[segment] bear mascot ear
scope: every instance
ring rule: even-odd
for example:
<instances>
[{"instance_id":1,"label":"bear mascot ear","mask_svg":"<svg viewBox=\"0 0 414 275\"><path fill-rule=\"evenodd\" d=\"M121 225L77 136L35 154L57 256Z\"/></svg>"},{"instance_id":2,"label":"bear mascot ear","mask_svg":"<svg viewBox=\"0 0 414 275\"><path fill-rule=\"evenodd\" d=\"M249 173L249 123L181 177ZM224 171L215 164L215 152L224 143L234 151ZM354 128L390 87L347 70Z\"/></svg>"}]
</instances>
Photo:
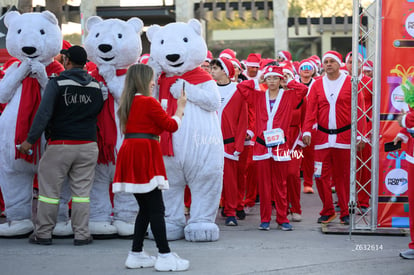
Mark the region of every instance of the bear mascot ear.
<instances>
[{"instance_id":1,"label":"bear mascot ear","mask_svg":"<svg viewBox=\"0 0 414 275\"><path fill-rule=\"evenodd\" d=\"M52 12L48 11L44 11L41 13L43 17L44 17L55 25L58 25L58 21L56 17Z\"/></svg>"},{"instance_id":2,"label":"bear mascot ear","mask_svg":"<svg viewBox=\"0 0 414 275\"><path fill-rule=\"evenodd\" d=\"M101 17L97 16L92 16L87 20L86 27L86 28L88 32L90 31L92 27L98 23L102 22L104 20Z\"/></svg>"},{"instance_id":3,"label":"bear mascot ear","mask_svg":"<svg viewBox=\"0 0 414 275\"><path fill-rule=\"evenodd\" d=\"M152 39L156 36L154 35L162 28L159 25L155 24L153 25L151 25L146 32L146 35L150 43L151 41L152 43Z\"/></svg>"},{"instance_id":4,"label":"bear mascot ear","mask_svg":"<svg viewBox=\"0 0 414 275\"><path fill-rule=\"evenodd\" d=\"M190 19L187 24L199 35L201 36L202 32L201 23L196 19Z\"/></svg>"},{"instance_id":5,"label":"bear mascot ear","mask_svg":"<svg viewBox=\"0 0 414 275\"><path fill-rule=\"evenodd\" d=\"M140 19L136 17L134 17L130 19L127 22L127 24L131 25L134 29L136 32L136 33L140 34L144 26L143 21Z\"/></svg>"},{"instance_id":6,"label":"bear mascot ear","mask_svg":"<svg viewBox=\"0 0 414 275\"><path fill-rule=\"evenodd\" d=\"M11 11L7 13L4 18L4 23L7 28L9 28L10 25L12 21L13 21L21 15L19 12L15 11Z\"/></svg>"}]
</instances>

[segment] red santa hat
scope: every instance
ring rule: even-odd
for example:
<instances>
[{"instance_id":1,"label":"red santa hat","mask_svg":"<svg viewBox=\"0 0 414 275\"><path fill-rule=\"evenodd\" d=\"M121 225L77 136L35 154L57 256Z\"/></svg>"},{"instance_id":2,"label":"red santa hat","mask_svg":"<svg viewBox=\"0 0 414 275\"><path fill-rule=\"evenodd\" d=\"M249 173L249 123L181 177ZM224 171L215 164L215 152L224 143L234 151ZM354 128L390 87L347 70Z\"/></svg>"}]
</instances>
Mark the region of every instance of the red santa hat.
<instances>
[{"instance_id":1,"label":"red santa hat","mask_svg":"<svg viewBox=\"0 0 414 275\"><path fill-rule=\"evenodd\" d=\"M347 63L350 58L352 58L352 51L347 54L345 59L345 63ZM364 58L363 57L359 52L358 55L358 60L361 62L363 62Z\"/></svg>"},{"instance_id":2,"label":"red santa hat","mask_svg":"<svg viewBox=\"0 0 414 275\"><path fill-rule=\"evenodd\" d=\"M209 50L208 50L206 59L204 60L210 63L213 58L212 52Z\"/></svg>"},{"instance_id":3,"label":"red santa hat","mask_svg":"<svg viewBox=\"0 0 414 275\"><path fill-rule=\"evenodd\" d=\"M272 75L280 77L282 79L284 79L283 71L282 67L272 65L270 66L265 67L265 70L263 74L265 80L268 76L272 76Z\"/></svg>"},{"instance_id":4,"label":"red santa hat","mask_svg":"<svg viewBox=\"0 0 414 275\"><path fill-rule=\"evenodd\" d=\"M282 68L283 74L287 73L288 74L293 78L294 78L295 74L295 72L291 63L292 62L287 61L279 63L279 66L283 67Z\"/></svg>"},{"instance_id":5,"label":"red santa hat","mask_svg":"<svg viewBox=\"0 0 414 275\"><path fill-rule=\"evenodd\" d=\"M70 48L71 47L72 47L71 43L65 40L63 40L62 45L62 49L66 49L66 50Z\"/></svg>"},{"instance_id":6,"label":"red santa hat","mask_svg":"<svg viewBox=\"0 0 414 275\"><path fill-rule=\"evenodd\" d=\"M229 59L225 58L219 58L221 57L217 58L226 74L229 78L233 78L235 73L235 71L233 65L233 64Z\"/></svg>"},{"instance_id":7,"label":"red santa hat","mask_svg":"<svg viewBox=\"0 0 414 275\"><path fill-rule=\"evenodd\" d=\"M237 58L233 58L229 60L231 61L231 63L239 68L240 71L243 71L243 68L241 64Z\"/></svg>"},{"instance_id":8,"label":"red santa hat","mask_svg":"<svg viewBox=\"0 0 414 275\"><path fill-rule=\"evenodd\" d=\"M266 65L272 62L276 62L275 61L274 59L266 58L262 58L260 62L260 70L263 70Z\"/></svg>"},{"instance_id":9,"label":"red santa hat","mask_svg":"<svg viewBox=\"0 0 414 275\"><path fill-rule=\"evenodd\" d=\"M299 72L302 71L302 67L305 68L309 68L311 67L313 71L317 70L316 69L316 64L310 59L305 59L301 61L299 65ZM309 66L310 66L310 67L306 67Z\"/></svg>"},{"instance_id":10,"label":"red santa hat","mask_svg":"<svg viewBox=\"0 0 414 275\"><path fill-rule=\"evenodd\" d=\"M219 54L219 58L225 58L229 59L236 58L236 52L230 49L225 49Z\"/></svg>"},{"instance_id":11,"label":"red santa hat","mask_svg":"<svg viewBox=\"0 0 414 275\"><path fill-rule=\"evenodd\" d=\"M317 55L313 55L309 58L313 60L314 60L316 64L320 67L322 63L321 64L321 60L319 56Z\"/></svg>"},{"instance_id":12,"label":"red santa hat","mask_svg":"<svg viewBox=\"0 0 414 275\"><path fill-rule=\"evenodd\" d=\"M363 65L363 66L362 70L365 71L372 71L373 69L373 62L369 60L366 60Z\"/></svg>"},{"instance_id":13,"label":"red santa hat","mask_svg":"<svg viewBox=\"0 0 414 275\"><path fill-rule=\"evenodd\" d=\"M279 51L278 54L278 56L282 58L287 61L292 61L292 56L290 52L288 51Z\"/></svg>"},{"instance_id":14,"label":"red santa hat","mask_svg":"<svg viewBox=\"0 0 414 275\"><path fill-rule=\"evenodd\" d=\"M340 66L342 66L342 56L339 52L335 51L330 50L332 51L328 51L323 55L322 59L322 63L323 63L325 59L329 57L334 59L335 61L339 63Z\"/></svg>"},{"instance_id":15,"label":"red santa hat","mask_svg":"<svg viewBox=\"0 0 414 275\"><path fill-rule=\"evenodd\" d=\"M246 61L246 66L252 67L256 67L260 68L261 55L257 53L250 53L247 58Z\"/></svg>"},{"instance_id":16,"label":"red santa hat","mask_svg":"<svg viewBox=\"0 0 414 275\"><path fill-rule=\"evenodd\" d=\"M140 57L139 62L139 63L143 64L147 64L150 56L149 54L144 54Z\"/></svg>"}]
</instances>

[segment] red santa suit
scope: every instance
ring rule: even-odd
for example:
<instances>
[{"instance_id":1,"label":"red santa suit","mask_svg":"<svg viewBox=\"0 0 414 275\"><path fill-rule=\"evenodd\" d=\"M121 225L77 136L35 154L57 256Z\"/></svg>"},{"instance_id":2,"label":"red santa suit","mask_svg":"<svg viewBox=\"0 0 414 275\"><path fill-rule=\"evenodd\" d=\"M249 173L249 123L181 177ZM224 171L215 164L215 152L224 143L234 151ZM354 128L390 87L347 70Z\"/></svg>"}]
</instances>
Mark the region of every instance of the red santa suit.
<instances>
[{"instance_id":1,"label":"red santa suit","mask_svg":"<svg viewBox=\"0 0 414 275\"><path fill-rule=\"evenodd\" d=\"M269 91L263 92L257 89L257 82L253 80L248 80L239 84L238 88L249 103L255 106L256 114L256 142L253 149L253 161L255 161L260 199L260 206L261 222L270 222L271 218L272 204L275 200L277 213L276 221L278 224L289 223L287 216L287 190L286 183L288 166L290 161L289 134L289 128L292 115L292 111L306 94L307 87L294 81L289 82L287 91L280 89L272 109L269 100ZM265 140L264 131L278 128L283 131L285 138L284 143L271 147L266 146Z\"/></svg>"},{"instance_id":2,"label":"red santa suit","mask_svg":"<svg viewBox=\"0 0 414 275\"><path fill-rule=\"evenodd\" d=\"M312 86L309 94L305 121L303 129L304 133L303 136L310 136L313 129L318 130L313 132L311 141L314 145L315 151L315 173L314 173L319 195L323 204L323 208L319 215L324 216L331 216L335 214L332 197L330 178L335 184L338 197L338 203L341 209L341 213L340 217L349 216L348 208L349 194L350 161L351 121L351 102L352 92L351 77L341 72L339 78L333 81L329 80L327 76L318 79ZM362 94L360 92L358 95L358 117L361 117L364 107ZM365 130L365 120L358 120L358 131L363 134Z\"/></svg>"},{"instance_id":3,"label":"red santa suit","mask_svg":"<svg viewBox=\"0 0 414 275\"><path fill-rule=\"evenodd\" d=\"M287 180L288 204L290 207L288 212L293 213L301 214L300 194L301 190L300 169L301 164L303 159L303 144L301 140L302 133L301 130L305 116L307 99L305 97L295 108L292 113L292 118L289 130L289 136L291 137L289 142L289 146L291 149L291 160L289 163L288 175Z\"/></svg>"},{"instance_id":4,"label":"red santa suit","mask_svg":"<svg viewBox=\"0 0 414 275\"><path fill-rule=\"evenodd\" d=\"M409 211L410 235L411 241L408 246L410 249L414 249L414 109L410 107L408 113L402 117L402 124L401 122L403 128L398 135L400 137L407 143L406 157L408 173L408 193Z\"/></svg>"},{"instance_id":5,"label":"red santa suit","mask_svg":"<svg viewBox=\"0 0 414 275\"><path fill-rule=\"evenodd\" d=\"M254 206L256 202L257 190L257 182L252 157L253 147L255 143L255 111L254 106L248 104L248 129L246 134L250 136L250 140L245 140L244 149L240 156L238 164L239 164L238 172L239 192L239 198L244 198L243 204L238 206L237 210L242 210L245 206L250 208Z\"/></svg>"},{"instance_id":6,"label":"red santa suit","mask_svg":"<svg viewBox=\"0 0 414 275\"><path fill-rule=\"evenodd\" d=\"M244 149L244 142L246 134L248 120L247 119L247 105L243 97L237 90L236 83L231 82L226 86L218 85L218 89L221 95L222 103L218 113L222 131L224 144L224 166L223 189L222 195L223 199L224 214L227 216L235 216L236 214L237 206L242 203L239 198L238 185L238 167L239 155Z\"/></svg>"},{"instance_id":7,"label":"red santa suit","mask_svg":"<svg viewBox=\"0 0 414 275\"><path fill-rule=\"evenodd\" d=\"M312 188L313 184L314 161L314 146L315 145L311 144L310 145L303 148L303 159L301 165L301 169L303 173L303 183L304 187L307 186ZM315 79L313 77L310 82L306 84L302 83L307 86L308 86L308 93L309 95L310 88L313 83L314 83Z\"/></svg>"},{"instance_id":8,"label":"red santa suit","mask_svg":"<svg viewBox=\"0 0 414 275\"><path fill-rule=\"evenodd\" d=\"M179 117L169 117L155 98L144 96L138 93L135 97L132 104L126 125L125 136L117 157L116 167L113 184L113 192L147 193L158 187L160 189L168 189L168 183L160 146L158 138L163 131L173 132L177 130L180 122Z\"/></svg>"},{"instance_id":9,"label":"red santa suit","mask_svg":"<svg viewBox=\"0 0 414 275\"><path fill-rule=\"evenodd\" d=\"M367 161L372 155L372 149L370 144L366 142L364 149L358 152L357 167L357 179L361 186L357 186L358 190L358 201L360 207L369 207L369 203L371 190L371 161ZM365 138L369 140L371 139L372 123L372 104L373 86L373 82L371 78L365 75L361 74L358 84L358 90L363 94L366 116L366 134ZM362 163L367 163L363 166Z\"/></svg>"}]
</instances>

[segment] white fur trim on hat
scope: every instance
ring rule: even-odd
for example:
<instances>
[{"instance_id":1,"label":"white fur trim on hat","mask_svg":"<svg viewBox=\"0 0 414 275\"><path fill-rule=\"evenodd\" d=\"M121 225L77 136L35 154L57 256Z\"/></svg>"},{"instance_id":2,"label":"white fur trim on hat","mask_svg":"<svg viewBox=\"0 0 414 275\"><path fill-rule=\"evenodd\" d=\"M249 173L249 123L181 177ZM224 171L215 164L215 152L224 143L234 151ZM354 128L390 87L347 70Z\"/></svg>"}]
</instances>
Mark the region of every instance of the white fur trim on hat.
<instances>
[{"instance_id":1,"label":"white fur trim on hat","mask_svg":"<svg viewBox=\"0 0 414 275\"><path fill-rule=\"evenodd\" d=\"M323 63L325 59L329 57L334 59L335 61L339 63L340 66L342 66L342 62L339 57L334 54L330 53L327 53L323 55L322 61Z\"/></svg>"},{"instance_id":2,"label":"white fur trim on hat","mask_svg":"<svg viewBox=\"0 0 414 275\"><path fill-rule=\"evenodd\" d=\"M226 65L221 58L216 59L218 60L223 68L223 69L228 77L230 76L229 70L228 69Z\"/></svg>"}]
</instances>

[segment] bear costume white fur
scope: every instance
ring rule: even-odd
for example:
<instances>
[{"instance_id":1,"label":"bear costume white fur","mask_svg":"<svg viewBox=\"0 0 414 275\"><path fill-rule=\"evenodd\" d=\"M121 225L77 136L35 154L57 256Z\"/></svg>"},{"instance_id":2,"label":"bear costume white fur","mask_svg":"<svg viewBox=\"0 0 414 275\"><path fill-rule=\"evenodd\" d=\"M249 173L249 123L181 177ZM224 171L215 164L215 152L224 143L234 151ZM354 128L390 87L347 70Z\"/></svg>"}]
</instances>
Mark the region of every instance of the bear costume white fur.
<instances>
[{"instance_id":1,"label":"bear costume white fur","mask_svg":"<svg viewBox=\"0 0 414 275\"><path fill-rule=\"evenodd\" d=\"M138 204L132 193L118 193L114 194L113 222L111 217L112 209L109 194L109 189L114 175L116 154L122 143L123 138L119 126L119 120L116 113L123 88L127 68L138 61L142 51L142 44L140 36L143 26L143 21L135 16L127 21L116 19L103 19L97 16L92 16L87 21L88 36L86 37L84 45L90 60L96 64L97 69L90 73L103 85L103 89L108 90L108 98L105 102L103 111L98 119L98 144L100 153L95 171L95 176L91 193L91 205L89 230L94 236L117 234L121 236L128 236L133 235L135 221L138 210Z\"/></svg>"},{"instance_id":2,"label":"bear costume white fur","mask_svg":"<svg viewBox=\"0 0 414 275\"><path fill-rule=\"evenodd\" d=\"M207 54L207 46L202 36L201 23L194 18L185 23L181 22L167 24L163 27L152 25L147 31L147 37L151 43L149 65L153 66L157 74L163 72L158 80L159 86L158 96L161 104L168 114L174 114L176 106L176 99L180 96L183 86L187 97L187 101L182 122L179 129L171 135L164 133L161 137L161 147L163 151L166 170L170 188L163 193L166 212L165 216L168 240L175 240L184 238L188 241L200 242L205 241L215 241L219 239L219 229L215 222L222 189L224 157L223 139L217 113L220 106L220 96L216 83L209 74L205 73L200 67ZM184 189L187 184L191 191L192 201L189 220L187 222L184 213Z\"/></svg>"},{"instance_id":3,"label":"bear costume white fur","mask_svg":"<svg viewBox=\"0 0 414 275\"><path fill-rule=\"evenodd\" d=\"M16 146L25 140L45 87L50 76L57 75L65 69L61 64L53 60L54 56L58 55L62 46L62 35L55 15L48 11L40 13L27 13L21 14L13 10L5 15L4 21L7 28L6 45L8 53L20 61L14 63L7 69L4 77L0 82L0 103L8 103L0 118L0 184L4 198L8 223L0 224L0 236L16 236L30 233L34 228L31 220L32 212L32 205L33 179L37 169L37 164L45 141L44 138L34 144L32 155L22 155L16 151Z\"/></svg>"}]
</instances>

